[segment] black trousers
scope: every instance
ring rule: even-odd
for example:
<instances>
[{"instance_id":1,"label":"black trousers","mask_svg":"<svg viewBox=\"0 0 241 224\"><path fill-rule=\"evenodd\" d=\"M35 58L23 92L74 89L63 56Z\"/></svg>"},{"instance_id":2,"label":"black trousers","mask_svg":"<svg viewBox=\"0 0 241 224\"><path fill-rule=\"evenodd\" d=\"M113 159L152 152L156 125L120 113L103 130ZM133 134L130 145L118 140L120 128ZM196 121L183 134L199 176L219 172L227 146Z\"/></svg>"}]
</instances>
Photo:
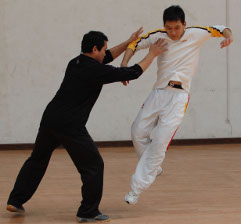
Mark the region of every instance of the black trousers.
<instances>
[{"instance_id":1,"label":"black trousers","mask_svg":"<svg viewBox=\"0 0 241 224\"><path fill-rule=\"evenodd\" d=\"M85 218L94 217L101 213L98 208L102 197L103 183L103 177L104 165L103 160L94 142L84 126L81 134L73 136L67 136L52 130L44 128L40 128L38 133L33 151L30 157L25 162L18 175L13 189L9 197L8 204L19 206L27 202L32 197L45 173L52 153L56 147L62 144L66 149L81 176L82 184L82 201L77 213L77 216Z\"/></svg>"}]
</instances>

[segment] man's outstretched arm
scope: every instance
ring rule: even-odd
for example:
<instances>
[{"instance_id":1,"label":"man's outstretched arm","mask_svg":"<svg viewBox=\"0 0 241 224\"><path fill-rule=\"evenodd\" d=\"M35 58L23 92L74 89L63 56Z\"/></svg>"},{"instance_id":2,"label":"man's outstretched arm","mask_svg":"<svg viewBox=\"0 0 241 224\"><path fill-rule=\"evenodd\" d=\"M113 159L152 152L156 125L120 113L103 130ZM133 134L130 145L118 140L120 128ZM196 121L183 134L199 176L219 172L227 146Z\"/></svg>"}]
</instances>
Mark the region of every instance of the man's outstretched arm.
<instances>
[{"instance_id":1,"label":"man's outstretched arm","mask_svg":"<svg viewBox=\"0 0 241 224\"><path fill-rule=\"evenodd\" d=\"M115 59L124 52L130 43L138 39L140 35L143 31L143 27L141 27L141 28L137 30L137 31L133 33L129 39L118 45L110 49L110 51L112 55L113 59Z\"/></svg>"},{"instance_id":2,"label":"man's outstretched arm","mask_svg":"<svg viewBox=\"0 0 241 224\"><path fill-rule=\"evenodd\" d=\"M223 35L225 39L220 43L222 49L223 48L228 46L234 41L233 36L231 30L228 28L226 28L225 30L224 28Z\"/></svg>"},{"instance_id":3,"label":"man's outstretched arm","mask_svg":"<svg viewBox=\"0 0 241 224\"><path fill-rule=\"evenodd\" d=\"M131 43L130 44L126 50L125 54L124 55L123 59L121 63L121 67L127 67L130 60L135 53L135 52L140 50L143 49L148 49L154 42L153 38L152 40L151 38L152 34L155 34L157 30L149 32L145 35L142 35L142 36Z\"/></svg>"},{"instance_id":4,"label":"man's outstretched arm","mask_svg":"<svg viewBox=\"0 0 241 224\"><path fill-rule=\"evenodd\" d=\"M162 39L158 39L155 43L150 46L149 52L143 60L133 66L129 67L125 67L121 68L122 67L116 67L109 65L105 65L101 63L99 64L98 71L95 77L92 77L97 81L103 83L101 84L106 84L116 82L127 80L133 80L138 78L150 65L156 56L166 51L167 51L167 43Z\"/></svg>"}]
</instances>

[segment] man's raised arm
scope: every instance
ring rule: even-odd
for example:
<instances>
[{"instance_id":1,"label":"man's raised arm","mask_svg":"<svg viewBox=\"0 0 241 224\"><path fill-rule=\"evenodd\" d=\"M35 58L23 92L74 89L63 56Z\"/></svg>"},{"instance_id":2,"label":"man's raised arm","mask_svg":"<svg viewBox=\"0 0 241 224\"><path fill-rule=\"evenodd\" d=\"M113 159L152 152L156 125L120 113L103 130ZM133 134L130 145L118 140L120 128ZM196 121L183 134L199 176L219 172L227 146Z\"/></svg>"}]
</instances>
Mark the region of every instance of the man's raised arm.
<instances>
[{"instance_id":1,"label":"man's raised arm","mask_svg":"<svg viewBox=\"0 0 241 224\"><path fill-rule=\"evenodd\" d=\"M110 49L110 51L112 55L113 59L115 59L124 52L130 43L138 39L140 35L143 31L143 27L142 27L137 30L137 31L133 33L129 39L118 45Z\"/></svg>"},{"instance_id":2,"label":"man's raised arm","mask_svg":"<svg viewBox=\"0 0 241 224\"><path fill-rule=\"evenodd\" d=\"M127 48L122 61L121 63L121 67L127 67L128 63L134 54L133 50L129 48Z\"/></svg>"}]
</instances>

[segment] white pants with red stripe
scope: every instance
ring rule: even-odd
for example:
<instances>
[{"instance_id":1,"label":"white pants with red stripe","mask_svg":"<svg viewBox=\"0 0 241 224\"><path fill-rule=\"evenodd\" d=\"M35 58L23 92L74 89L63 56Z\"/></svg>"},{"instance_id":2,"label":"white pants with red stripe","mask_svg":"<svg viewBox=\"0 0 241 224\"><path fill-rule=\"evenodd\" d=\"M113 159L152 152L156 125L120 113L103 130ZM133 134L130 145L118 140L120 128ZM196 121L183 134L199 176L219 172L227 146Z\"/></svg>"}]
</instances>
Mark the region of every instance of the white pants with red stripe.
<instances>
[{"instance_id":1,"label":"white pants with red stripe","mask_svg":"<svg viewBox=\"0 0 241 224\"><path fill-rule=\"evenodd\" d=\"M189 100L189 95L185 90L174 88L167 86L166 88L153 90L146 100L138 114L136 119L133 124L131 129L132 139L135 149L139 159L135 172L131 179L131 187L134 192L138 194L145 190L153 183L165 157L165 154L171 141L183 119Z\"/></svg>"}]
</instances>

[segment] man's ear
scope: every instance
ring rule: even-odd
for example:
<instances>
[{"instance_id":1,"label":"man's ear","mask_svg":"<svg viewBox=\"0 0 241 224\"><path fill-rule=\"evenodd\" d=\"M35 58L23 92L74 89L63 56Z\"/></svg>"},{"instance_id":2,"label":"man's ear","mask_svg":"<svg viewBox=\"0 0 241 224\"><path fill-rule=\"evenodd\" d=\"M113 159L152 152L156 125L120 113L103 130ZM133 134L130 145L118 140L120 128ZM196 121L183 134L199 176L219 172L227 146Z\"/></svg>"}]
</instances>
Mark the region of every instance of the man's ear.
<instances>
[{"instance_id":1,"label":"man's ear","mask_svg":"<svg viewBox=\"0 0 241 224\"><path fill-rule=\"evenodd\" d=\"M92 50L93 53L96 53L98 51L97 46L94 46Z\"/></svg>"},{"instance_id":2,"label":"man's ear","mask_svg":"<svg viewBox=\"0 0 241 224\"><path fill-rule=\"evenodd\" d=\"M183 25L186 27L186 20Z\"/></svg>"}]
</instances>

